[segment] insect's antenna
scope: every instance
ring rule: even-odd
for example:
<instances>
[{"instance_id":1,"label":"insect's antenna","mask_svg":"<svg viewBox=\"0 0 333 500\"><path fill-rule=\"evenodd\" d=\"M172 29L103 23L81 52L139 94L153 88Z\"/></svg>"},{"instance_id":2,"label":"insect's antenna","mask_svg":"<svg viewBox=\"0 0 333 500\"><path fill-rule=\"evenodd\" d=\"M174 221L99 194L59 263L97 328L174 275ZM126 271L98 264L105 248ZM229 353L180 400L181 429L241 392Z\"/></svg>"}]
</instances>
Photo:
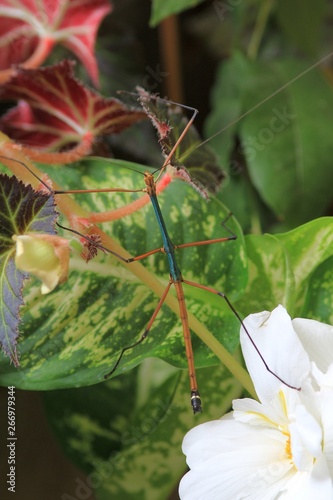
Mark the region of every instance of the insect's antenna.
<instances>
[{"instance_id":1,"label":"insect's antenna","mask_svg":"<svg viewBox=\"0 0 333 500\"><path fill-rule=\"evenodd\" d=\"M53 194L54 192L49 185L38 176L29 166L22 161L19 160L15 158L9 158L2 155L0 155L0 159L4 159L4 160L16 162L16 163L21 165L25 168L42 184L49 192Z\"/></svg>"},{"instance_id":2,"label":"insect's antenna","mask_svg":"<svg viewBox=\"0 0 333 500\"><path fill-rule=\"evenodd\" d=\"M125 168L123 169L128 170L134 172L143 176L144 178L144 173L139 171L139 170L136 169L128 166L122 166L122 168Z\"/></svg>"},{"instance_id":3,"label":"insect's antenna","mask_svg":"<svg viewBox=\"0 0 333 500\"><path fill-rule=\"evenodd\" d=\"M323 57L308 68L297 75L289 81L276 90L253 106L238 117L223 127L201 143L194 146L185 153L178 158L179 161L183 156L188 155L193 151L206 144L216 137L223 133L224 131L240 122L243 118L247 116L284 90L311 71L333 56L333 51Z\"/></svg>"},{"instance_id":4,"label":"insect's antenna","mask_svg":"<svg viewBox=\"0 0 333 500\"><path fill-rule=\"evenodd\" d=\"M3 155L0 155L0 160L2 159L12 161L23 166L25 168L53 195L66 194L84 193L95 192L95 190L68 190L64 191L58 190L52 190L50 186L45 182L26 164L22 161L15 158L9 158ZM98 249L115 256L122 261L126 263L129 263L133 261L133 259L127 259L123 257L119 254L115 252L104 246L97 241L82 233L71 228L63 226L58 222L55 224L60 228L64 230L72 233L84 239L89 244ZM101 192L111 192L118 191L129 192L133 192L133 190L119 189L114 189L110 188L112 189L98 190ZM128 167L128 169L144 176L142 172L138 171L135 169ZM135 192L142 192L142 189L139 189Z\"/></svg>"},{"instance_id":5,"label":"insect's antenna","mask_svg":"<svg viewBox=\"0 0 333 500\"><path fill-rule=\"evenodd\" d=\"M193 112L195 110L197 114L199 112L194 108L190 106L169 100L170 99L163 98L159 96L152 96L150 97L159 100L157 101L163 102L167 104L172 104L176 106L179 106L183 108ZM119 90L118 92L117 90L117 94L122 95L122 94L131 95L130 96L138 98L139 93L135 92L127 91L123 90Z\"/></svg>"},{"instance_id":6,"label":"insect's antenna","mask_svg":"<svg viewBox=\"0 0 333 500\"><path fill-rule=\"evenodd\" d=\"M0 155L0 159L3 159L15 162L21 165L29 171L49 192L54 195L69 194L84 194L93 193L97 191L105 193L112 192L142 192L144 189L137 189L135 190L131 189L113 188L95 189L91 190L87 189L59 190L54 190L42 179L25 163L15 158L10 158ZM137 170L133 168L127 166L123 167L138 174L144 176L144 173ZM64 228L69 229L70 228Z\"/></svg>"},{"instance_id":7,"label":"insect's antenna","mask_svg":"<svg viewBox=\"0 0 333 500\"><path fill-rule=\"evenodd\" d=\"M113 188L102 188L100 189L73 189L59 190L55 190L54 189L53 194L57 195L64 194L84 194L100 192L98 193L124 192L131 192L129 193L137 192L141 192L144 190L142 189L137 189ZM127 170L132 171L143 176L144 176L144 173L137 170L133 168L126 166L122 167Z\"/></svg>"}]
</instances>

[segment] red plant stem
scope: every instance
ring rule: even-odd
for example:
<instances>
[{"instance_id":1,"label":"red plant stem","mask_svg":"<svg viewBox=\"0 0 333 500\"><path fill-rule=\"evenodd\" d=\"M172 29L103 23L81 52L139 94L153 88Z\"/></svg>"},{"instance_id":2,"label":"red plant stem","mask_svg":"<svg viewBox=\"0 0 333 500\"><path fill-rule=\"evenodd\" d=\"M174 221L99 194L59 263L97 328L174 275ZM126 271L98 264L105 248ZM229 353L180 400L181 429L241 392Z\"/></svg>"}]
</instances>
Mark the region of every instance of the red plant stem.
<instances>
[{"instance_id":1,"label":"red plant stem","mask_svg":"<svg viewBox=\"0 0 333 500\"><path fill-rule=\"evenodd\" d=\"M93 213L86 219L92 223L98 223L114 221L127 216L133 213L146 205L150 202L149 196L146 194L133 202L123 207L117 209L104 212ZM172 180L171 176L167 172L157 184L156 188L157 194L161 193L168 186Z\"/></svg>"},{"instance_id":2,"label":"red plant stem","mask_svg":"<svg viewBox=\"0 0 333 500\"><path fill-rule=\"evenodd\" d=\"M75 229L83 230L84 227L90 227L92 224L113 221L129 215L143 207L150 202L148 195L143 196L128 205L115 210L104 212L91 214L78 205L72 197L66 194L56 195L56 201L60 212L64 214ZM30 174L28 170L22 167L22 163L26 165L40 178L44 176L43 172L39 171L29 157L25 155L25 149L13 143L5 136L0 134L0 152L3 157L1 160L21 181L31 184L36 190L40 188L39 181ZM173 179L167 172L157 184L157 194L161 193L169 184ZM54 190L63 190L56 183L52 182Z\"/></svg>"},{"instance_id":3,"label":"red plant stem","mask_svg":"<svg viewBox=\"0 0 333 500\"><path fill-rule=\"evenodd\" d=\"M26 155L32 160L48 164L57 164L62 165L75 162L81 159L86 156L91 152L94 138L94 134L87 132L82 138L81 142L76 145L75 147L68 151L60 152L46 152L41 150L29 148L28 146L21 145L20 147L22 152Z\"/></svg>"},{"instance_id":4,"label":"red plant stem","mask_svg":"<svg viewBox=\"0 0 333 500\"><path fill-rule=\"evenodd\" d=\"M55 41L50 37L46 37L44 38L40 38L37 46L33 54L20 66L28 69L35 68L39 67L45 60L50 53L55 43Z\"/></svg>"},{"instance_id":5,"label":"red plant stem","mask_svg":"<svg viewBox=\"0 0 333 500\"><path fill-rule=\"evenodd\" d=\"M49 37L47 38L40 38L36 49L29 59L19 65L22 68L28 68L26 69L36 68L42 64L45 60L51 51L54 45L54 40ZM17 68L13 67L0 71L0 84L3 84L16 74L16 69Z\"/></svg>"}]
</instances>

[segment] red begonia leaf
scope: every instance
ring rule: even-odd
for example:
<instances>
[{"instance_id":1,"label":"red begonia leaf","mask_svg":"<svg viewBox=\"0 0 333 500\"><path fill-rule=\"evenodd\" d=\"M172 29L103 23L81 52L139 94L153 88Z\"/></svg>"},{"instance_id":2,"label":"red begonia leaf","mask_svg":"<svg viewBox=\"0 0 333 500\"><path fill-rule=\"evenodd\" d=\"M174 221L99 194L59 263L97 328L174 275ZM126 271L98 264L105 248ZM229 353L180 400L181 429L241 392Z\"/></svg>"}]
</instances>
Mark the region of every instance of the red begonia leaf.
<instances>
[{"instance_id":1,"label":"red begonia leaf","mask_svg":"<svg viewBox=\"0 0 333 500\"><path fill-rule=\"evenodd\" d=\"M93 140L97 135L104 134L118 133L138 120L144 118L144 113L132 110L116 99L112 98L107 99L85 86L74 77L73 70L73 61L64 61L56 65L34 70L19 69L16 75L2 87L0 95L2 99L9 99L20 100L19 104L4 115L0 120L0 129L14 140L30 147L39 148L56 151L66 150L75 144L76 148L84 143L84 154L89 153Z\"/></svg>"},{"instance_id":2,"label":"red begonia leaf","mask_svg":"<svg viewBox=\"0 0 333 500\"><path fill-rule=\"evenodd\" d=\"M107 0L2 0L0 7L0 42L1 46L0 59L0 70L6 70L4 76L8 75L8 69L14 65L21 64L28 68L35 68L42 64L52 49L54 45L58 43L63 45L73 52L84 64L94 84L98 84L98 71L94 53L94 45L98 28L102 20L111 10L111 3Z\"/></svg>"}]
</instances>

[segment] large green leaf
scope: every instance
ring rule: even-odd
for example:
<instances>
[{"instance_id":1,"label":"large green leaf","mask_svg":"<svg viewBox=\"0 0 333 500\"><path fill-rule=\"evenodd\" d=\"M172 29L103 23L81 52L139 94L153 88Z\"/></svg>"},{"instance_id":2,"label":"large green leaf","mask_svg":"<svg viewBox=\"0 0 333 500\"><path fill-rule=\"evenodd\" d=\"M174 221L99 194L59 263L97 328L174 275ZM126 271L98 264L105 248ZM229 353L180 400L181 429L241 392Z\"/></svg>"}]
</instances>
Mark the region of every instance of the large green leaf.
<instances>
[{"instance_id":1,"label":"large green leaf","mask_svg":"<svg viewBox=\"0 0 333 500\"><path fill-rule=\"evenodd\" d=\"M315 286L313 281L313 277L322 272L318 270L324 268L331 259L333 251L333 221L331 217L327 217L312 221L294 230L284 234L277 235L277 237L285 248L288 255L289 265L292 272L292 279L287 283L288 293L292 300L291 306L293 307L297 315L308 317L312 317L311 308L305 299L305 295L309 288L314 294ZM332 286L331 277L330 273L322 276L322 281L321 285L322 289L330 290ZM327 321L327 313L320 317L322 321ZM322 303L323 307L327 298L322 297ZM318 289L318 301L321 293L321 289ZM319 317L318 311L314 317Z\"/></svg>"},{"instance_id":2,"label":"large green leaf","mask_svg":"<svg viewBox=\"0 0 333 500\"><path fill-rule=\"evenodd\" d=\"M332 273L328 272L333 253L333 218L323 218L312 221L289 232L277 235L246 236L246 244L249 267L249 278L246 291L236 306L244 315L263 310L271 310L281 303L287 308L292 317L307 317L329 322L331 317L328 311L332 307L331 292L333 286Z\"/></svg>"},{"instance_id":3,"label":"large green leaf","mask_svg":"<svg viewBox=\"0 0 333 500\"><path fill-rule=\"evenodd\" d=\"M84 386L100 382L113 366L122 348L131 344L140 337L159 300L150 289L150 282L157 279L166 286L169 273L165 256L159 252L142 262L148 271L148 279L132 274L131 265L123 265L113 256L103 255L86 265L76 250L72 255L70 277L66 284L45 297L40 296L37 283L33 279L26 291L27 298L20 344L21 366L19 372L3 357L0 362L0 383L30 389L51 389ZM242 236L235 220L231 217L226 224L239 238L235 241L179 250L177 254L179 264L186 279L210 286L227 293L233 301L240 295L246 284L246 263ZM229 213L217 200L205 201L191 188L181 181L175 181L159 198L169 232L175 244L231 235L220 225ZM178 315L163 306L146 341L126 353L115 376L135 366L148 356L160 357L179 367L186 368L181 326ZM104 160L90 159L75 167L52 170L52 178L66 187L65 182L76 188L86 185L94 188L112 186L139 188L143 185L141 175L122 168L121 164ZM187 285L185 291L188 309L230 350L234 350L238 343L239 323L222 299L217 296ZM139 255L162 245L152 207L148 206L132 215L105 225L103 229L115 239L132 255ZM139 196L137 193L90 194L80 198L82 205L91 210L99 211L119 207ZM206 346L193 334L195 357L197 366L206 366L218 362Z\"/></svg>"},{"instance_id":4,"label":"large green leaf","mask_svg":"<svg viewBox=\"0 0 333 500\"><path fill-rule=\"evenodd\" d=\"M308 70L312 67L310 63L287 60L261 61L251 62L238 55L222 67L214 92L214 110L210 120L214 127L221 121L221 127L245 113L237 125L232 125L232 131L238 135L240 143L236 151L245 158L251 180L260 197L279 219L285 220L286 226L290 228L324 214L332 198L330 187L333 181L333 171L331 167L332 145L330 131L333 126L333 92L332 88L317 69ZM232 146L230 129L225 140L223 135L212 143L221 158L230 163L230 196L225 199L232 209L237 215L237 210L229 202L233 195L235 200L234 186L246 181L240 161L240 168L235 168L234 159L229 156ZM223 118L224 109L228 118ZM208 131L213 132L212 125ZM296 81L291 81L300 76Z\"/></svg>"},{"instance_id":5,"label":"large green leaf","mask_svg":"<svg viewBox=\"0 0 333 500\"><path fill-rule=\"evenodd\" d=\"M310 318L325 322L329 324L333 324L333 302L332 298L333 296L332 292L333 276L333 257L330 257L323 262L315 271L311 276L308 290L306 295L306 299L303 307L304 315Z\"/></svg>"},{"instance_id":6,"label":"large green leaf","mask_svg":"<svg viewBox=\"0 0 333 500\"><path fill-rule=\"evenodd\" d=\"M287 0L279 0L276 5L277 20L289 39L309 55L315 55L319 47L320 37L323 27L323 22L327 7L327 0L321 0L314 2L311 0L294 0L292 3Z\"/></svg>"},{"instance_id":7,"label":"large green leaf","mask_svg":"<svg viewBox=\"0 0 333 500\"><path fill-rule=\"evenodd\" d=\"M186 432L195 425L213 418L218 418L230 408L232 399L241 396L241 386L230 377L222 366L200 369L198 373L200 384L205 395L203 414L194 416L190 411L187 403L188 379L186 372L178 372L159 360L146 360L140 367L121 377L92 388L83 388L75 390L45 392L44 399L49 420L67 455L88 474L86 486L87 491L97 488L96 495L98 500L119 499L165 500L176 485L186 467L185 458L181 451L181 443ZM67 494L78 493L80 486L73 480L72 489Z\"/></svg>"}]
</instances>

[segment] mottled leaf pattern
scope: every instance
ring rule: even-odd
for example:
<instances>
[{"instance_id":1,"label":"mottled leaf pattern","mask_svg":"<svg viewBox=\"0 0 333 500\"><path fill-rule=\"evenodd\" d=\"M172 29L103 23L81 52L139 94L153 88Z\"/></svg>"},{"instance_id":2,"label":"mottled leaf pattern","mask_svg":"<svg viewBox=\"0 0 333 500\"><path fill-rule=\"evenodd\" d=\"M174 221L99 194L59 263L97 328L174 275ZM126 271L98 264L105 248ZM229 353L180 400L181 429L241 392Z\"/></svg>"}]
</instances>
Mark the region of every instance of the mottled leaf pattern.
<instances>
[{"instance_id":1,"label":"mottled leaf pattern","mask_svg":"<svg viewBox=\"0 0 333 500\"><path fill-rule=\"evenodd\" d=\"M229 410L232 399L239 397L241 393L241 387L221 365L198 370L199 381L204 397L204 414L194 416L189 408L188 379L186 371L178 372L160 361L151 359L145 361L141 366L122 377L94 387L75 390L45 392L44 400L51 424L65 451L72 460L98 481L96 493L98 500L107 500L111 498L151 500L166 500L186 466L184 457L181 451L181 443L184 435L191 427L213 418L219 418L222 413ZM73 480L73 491L67 491L73 495L75 484Z\"/></svg>"},{"instance_id":2,"label":"mottled leaf pattern","mask_svg":"<svg viewBox=\"0 0 333 500\"><path fill-rule=\"evenodd\" d=\"M13 378L17 387L51 389L89 385L103 381L103 376L110 371L122 348L140 337L158 302L158 297L131 272L131 265L121 265L116 258L102 253L86 265L80 256L81 248L72 254L69 281L41 300L32 281L29 307L25 310L20 348L22 356L21 371L15 374L4 358L0 363L0 383ZM185 278L214 287L227 293L232 301L242 292L246 283L246 263L242 236L235 220L231 218L227 223L229 228L238 235L238 240L212 245L182 249L177 252L177 258ZM230 235L221 224L229 213L223 205L213 199L208 203L184 182L176 180L159 198L169 232L175 244ZM127 352L115 376L138 365L147 356L160 357L179 367L186 368L181 323L178 316L165 305L160 312L146 341L136 348ZM185 291L188 309L232 351L238 344L239 323L222 299L205 291L186 286ZM152 207L148 205L128 217L103 225L103 229L121 244L134 257L162 245ZM91 187L117 186L121 177L121 187L139 188L143 178L137 173L121 168L121 162L91 159L82 162L80 167L66 167L66 181L73 186L82 186L82 178ZM100 193L77 197L86 208L96 211L120 207L138 197L138 193ZM141 262L147 270L164 285L168 283L169 273L165 255L158 253ZM216 364L217 360L193 333L193 341L197 366ZM64 185L62 170L54 168L50 170L55 181Z\"/></svg>"},{"instance_id":3,"label":"mottled leaf pattern","mask_svg":"<svg viewBox=\"0 0 333 500\"><path fill-rule=\"evenodd\" d=\"M331 295L331 278L330 273L324 274L323 269L327 270L333 254L333 218L328 217L312 221L296 229L286 233L274 235L249 235L245 237L249 267L249 278L247 289L238 306L245 314L265 310L272 310L279 303L285 306L292 317L301 317L312 318L315 310L315 317L327 323L328 319L327 307L332 307ZM323 309L321 317L317 301L313 302L315 288L319 294L319 289L329 301ZM323 279L319 288L318 276Z\"/></svg>"}]
</instances>

